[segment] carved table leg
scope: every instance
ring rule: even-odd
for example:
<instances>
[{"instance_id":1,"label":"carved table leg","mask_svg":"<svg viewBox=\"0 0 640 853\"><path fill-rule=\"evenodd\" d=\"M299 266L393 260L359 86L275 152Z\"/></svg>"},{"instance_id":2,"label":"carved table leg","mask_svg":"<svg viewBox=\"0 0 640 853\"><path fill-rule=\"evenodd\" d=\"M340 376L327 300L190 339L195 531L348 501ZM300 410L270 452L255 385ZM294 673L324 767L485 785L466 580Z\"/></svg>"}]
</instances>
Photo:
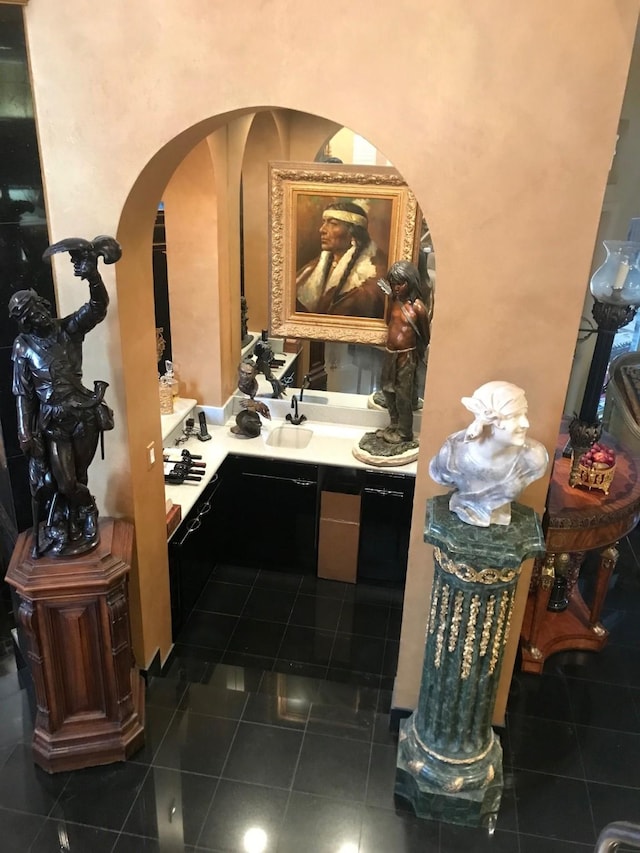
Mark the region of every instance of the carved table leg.
<instances>
[{"instance_id":1,"label":"carved table leg","mask_svg":"<svg viewBox=\"0 0 640 853\"><path fill-rule=\"evenodd\" d=\"M555 574L555 555L548 552L540 568L540 576L535 594L533 610L528 642L529 650L532 656L537 659L541 658L542 654L539 649L537 643L538 634L548 606L550 594L553 587Z\"/></svg>"},{"instance_id":2,"label":"carved table leg","mask_svg":"<svg viewBox=\"0 0 640 853\"><path fill-rule=\"evenodd\" d=\"M600 562L597 574L596 587L590 611L590 626L595 633L600 634L605 634L605 629L600 623L600 617L611 576L616 565L619 554L616 546L617 542L602 550L600 557Z\"/></svg>"},{"instance_id":3,"label":"carved table leg","mask_svg":"<svg viewBox=\"0 0 640 853\"><path fill-rule=\"evenodd\" d=\"M575 551L566 555L567 559L567 593L569 598L570 598L577 583L580 575L581 568L587 553L586 551Z\"/></svg>"}]
</instances>

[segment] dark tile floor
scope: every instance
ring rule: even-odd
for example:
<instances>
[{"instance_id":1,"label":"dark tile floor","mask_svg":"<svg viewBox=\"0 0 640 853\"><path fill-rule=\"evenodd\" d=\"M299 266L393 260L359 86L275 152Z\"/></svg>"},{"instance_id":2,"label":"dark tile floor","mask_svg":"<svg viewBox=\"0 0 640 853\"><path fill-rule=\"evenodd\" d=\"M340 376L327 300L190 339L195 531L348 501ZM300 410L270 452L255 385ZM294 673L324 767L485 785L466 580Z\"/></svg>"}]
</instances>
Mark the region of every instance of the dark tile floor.
<instances>
[{"instance_id":1,"label":"dark tile floor","mask_svg":"<svg viewBox=\"0 0 640 853\"><path fill-rule=\"evenodd\" d=\"M505 751L505 791L494 837L482 831L416 819L393 795L396 742L388 729L392 679L397 653L401 603L399 592L221 567L214 574L180 636L170 673L148 685L146 746L127 763L50 776L35 768L30 754L31 718L27 692L19 689L13 659L0 657L0 847L3 853L178 853L182 851L266 851L324 853L591 853L599 830L612 820L640 820L640 533L622 543L622 556L607 599L605 621L611 632L610 644L599 654L567 653L550 658L543 676L514 674L505 728L499 731ZM590 565L583 570L583 585L589 585Z\"/></svg>"},{"instance_id":2,"label":"dark tile floor","mask_svg":"<svg viewBox=\"0 0 640 853\"><path fill-rule=\"evenodd\" d=\"M355 585L318 579L313 576L271 572L223 565L217 567L177 639L176 650L179 661L171 672L191 680L200 680L201 662L229 664L350 683L375 688L392 689L397 663L403 590L363 584Z\"/></svg>"}]
</instances>

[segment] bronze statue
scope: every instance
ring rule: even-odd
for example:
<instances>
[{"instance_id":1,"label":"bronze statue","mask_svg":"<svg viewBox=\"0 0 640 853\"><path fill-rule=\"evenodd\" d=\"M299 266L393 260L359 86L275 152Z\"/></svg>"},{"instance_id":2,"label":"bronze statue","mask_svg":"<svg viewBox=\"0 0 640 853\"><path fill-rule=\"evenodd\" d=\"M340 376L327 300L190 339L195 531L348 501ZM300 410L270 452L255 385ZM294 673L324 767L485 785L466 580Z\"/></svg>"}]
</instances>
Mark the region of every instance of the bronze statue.
<instances>
[{"instance_id":1,"label":"bronze statue","mask_svg":"<svg viewBox=\"0 0 640 853\"><path fill-rule=\"evenodd\" d=\"M420 275L417 267L407 261L398 261L392 265L385 280L380 281L380 286L390 297L386 315L387 329L386 354L381 379L382 387L390 417L389 427L381 435L390 445L413 441L413 409L414 381L419 359L424 358L429 341L430 331L427 310L420 297Z\"/></svg>"},{"instance_id":2,"label":"bronze statue","mask_svg":"<svg viewBox=\"0 0 640 853\"><path fill-rule=\"evenodd\" d=\"M238 367L238 389L249 396L250 400L243 400L239 403L242 409L236 416L236 425L231 427L231 432L237 435L242 435L246 437L256 437L260 434L261 428L260 416L270 420L271 416L269 408L264 402L255 400L255 396L258 390L257 371L257 365L251 360L243 360Z\"/></svg>"},{"instance_id":3,"label":"bronze statue","mask_svg":"<svg viewBox=\"0 0 640 853\"><path fill-rule=\"evenodd\" d=\"M418 268L408 261L403 260L392 264L385 279L379 280L378 285L389 297L386 313L387 333L385 359L380 379L390 423L386 428L365 434L353 452L356 458L378 465L407 464L417 458L418 443L413 434L413 415L416 384L415 379L419 363L425 357L429 341L430 330L428 312L420 296L420 274Z\"/></svg>"},{"instance_id":4,"label":"bronze statue","mask_svg":"<svg viewBox=\"0 0 640 853\"><path fill-rule=\"evenodd\" d=\"M263 329L261 338L257 340L254 349L255 362L256 372L263 374L272 387L273 391L272 398L277 399L286 394L285 387L275 376L272 371L271 366L274 359L273 350L271 345L268 340L267 332Z\"/></svg>"},{"instance_id":5,"label":"bronze statue","mask_svg":"<svg viewBox=\"0 0 640 853\"><path fill-rule=\"evenodd\" d=\"M99 236L92 242L79 238L68 238L48 247L42 258L47 259L58 252L69 252L75 275L89 282L90 299L76 311L61 319L53 318L50 304L33 290L18 290L9 301L9 315L17 321L20 330L13 347L13 392L16 398L18 436L21 448L28 458L33 520L33 558L46 553L61 557L83 553L97 545L99 538L97 505L88 488L88 470L103 432L113 428L113 411L102 401L108 383L96 380L93 392L82 385L82 345L86 334L105 318L109 299L98 269L98 258L102 257L105 263L115 263L121 256L120 246L113 237Z\"/></svg>"}]
</instances>

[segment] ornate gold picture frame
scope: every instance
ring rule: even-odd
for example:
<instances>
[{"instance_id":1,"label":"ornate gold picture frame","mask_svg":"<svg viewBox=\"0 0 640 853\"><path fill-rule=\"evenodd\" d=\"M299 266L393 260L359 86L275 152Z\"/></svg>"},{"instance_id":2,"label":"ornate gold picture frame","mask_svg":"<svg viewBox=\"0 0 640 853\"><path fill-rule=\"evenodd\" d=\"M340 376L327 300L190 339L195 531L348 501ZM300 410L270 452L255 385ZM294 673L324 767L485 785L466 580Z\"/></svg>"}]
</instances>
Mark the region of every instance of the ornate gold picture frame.
<instances>
[{"instance_id":1,"label":"ornate gold picture frame","mask_svg":"<svg viewBox=\"0 0 640 853\"><path fill-rule=\"evenodd\" d=\"M394 262L401 259L416 261L419 244L419 226L421 218L415 197L402 178L393 168L287 162L269 164L270 234L270 301L271 335L368 344L383 344L386 338L384 314L386 296L376 283Z\"/></svg>"}]
</instances>

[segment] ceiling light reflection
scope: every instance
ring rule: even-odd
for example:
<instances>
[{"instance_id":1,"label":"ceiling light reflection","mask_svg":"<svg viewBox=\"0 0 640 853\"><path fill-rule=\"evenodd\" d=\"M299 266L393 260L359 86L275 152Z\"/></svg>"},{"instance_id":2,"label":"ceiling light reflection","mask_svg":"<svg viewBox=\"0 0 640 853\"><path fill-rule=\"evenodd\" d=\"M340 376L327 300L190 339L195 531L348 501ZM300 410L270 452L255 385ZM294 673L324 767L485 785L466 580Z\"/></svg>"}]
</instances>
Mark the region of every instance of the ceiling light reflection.
<instances>
[{"instance_id":1,"label":"ceiling light reflection","mask_svg":"<svg viewBox=\"0 0 640 853\"><path fill-rule=\"evenodd\" d=\"M345 842L338 848L337 853L358 853L359 847L358 845L352 842Z\"/></svg>"},{"instance_id":2,"label":"ceiling light reflection","mask_svg":"<svg viewBox=\"0 0 640 853\"><path fill-rule=\"evenodd\" d=\"M243 845L245 853L262 853L266 850L268 838L267 834L261 827L252 827L245 832L243 839Z\"/></svg>"}]
</instances>

